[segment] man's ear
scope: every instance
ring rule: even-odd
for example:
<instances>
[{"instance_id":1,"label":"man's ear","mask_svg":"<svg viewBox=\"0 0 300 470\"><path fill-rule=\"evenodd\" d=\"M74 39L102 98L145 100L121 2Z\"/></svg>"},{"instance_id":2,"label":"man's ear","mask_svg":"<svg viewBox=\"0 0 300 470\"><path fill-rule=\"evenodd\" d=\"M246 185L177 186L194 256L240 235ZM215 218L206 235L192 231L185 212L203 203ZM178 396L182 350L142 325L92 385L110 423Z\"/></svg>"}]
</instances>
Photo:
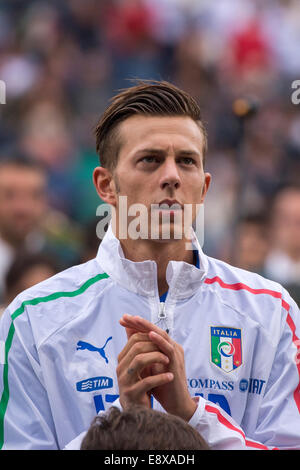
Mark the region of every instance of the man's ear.
<instances>
[{"instance_id":1,"label":"man's ear","mask_svg":"<svg viewBox=\"0 0 300 470\"><path fill-rule=\"evenodd\" d=\"M207 192L211 182L211 174L206 172L204 175L205 175L204 183L202 193L201 203L203 203Z\"/></svg>"},{"instance_id":2,"label":"man's ear","mask_svg":"<svg viewBox=\"0 0 300 470\"><path fill-rule=\"evenodd\" d=\"M107 168L101 167L95 167L93 174L93 181L97 192L100 198L105 202L114 206L116 206L116 191L115 184L113 179L112 174Z\"/></svg>"}]
</instances>

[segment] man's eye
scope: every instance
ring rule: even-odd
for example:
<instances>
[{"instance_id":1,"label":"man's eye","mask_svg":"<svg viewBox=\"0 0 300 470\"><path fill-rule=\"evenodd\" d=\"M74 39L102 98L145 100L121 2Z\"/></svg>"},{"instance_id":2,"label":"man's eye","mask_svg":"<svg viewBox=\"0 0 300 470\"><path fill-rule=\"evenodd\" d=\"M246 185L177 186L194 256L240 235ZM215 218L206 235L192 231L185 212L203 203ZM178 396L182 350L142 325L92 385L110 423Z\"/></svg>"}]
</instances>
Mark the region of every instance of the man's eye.
<instances>
[{"instance_id":1,"label":"man's eye","mask_svg":"<svg viewBox=\"0 0 300 470\"><path fill-rule=\"evenodd\" d=\"M158 161L158 159L156 157L152 156L146 156L142 158L141 161L147 163L157 163Z\"/></svg>"},{"instance_id":2,"label":"man's eye","mask_svg":"<svg viewBox=\"0 0 300 470\"><path fill-rule=\"evenodd\" d=\"M195 160L193 158L187 157L182 157L181 160L182 163L186 165L191 165L195 163Z\"/></svg>"}]
</instances>

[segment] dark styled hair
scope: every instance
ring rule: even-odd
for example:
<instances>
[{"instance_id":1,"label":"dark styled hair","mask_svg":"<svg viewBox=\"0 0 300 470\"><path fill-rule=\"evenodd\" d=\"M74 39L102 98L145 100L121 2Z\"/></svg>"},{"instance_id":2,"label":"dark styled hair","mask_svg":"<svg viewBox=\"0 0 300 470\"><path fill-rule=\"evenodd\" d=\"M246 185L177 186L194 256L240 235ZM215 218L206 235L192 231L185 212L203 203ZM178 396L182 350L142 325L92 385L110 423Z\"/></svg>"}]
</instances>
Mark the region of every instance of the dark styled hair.
<instances>
[{"instance_id":1,"label":"dark styled hair","mask_svg":"<svg viewBox=\"0 0 300 470\"><path fill-rule=\"evenodd\" d=\"M81 444L81 450L209 450L208 445L198 432L186 422L180 418L176 416L140 406L133 406L121 412L117 407L113 407L106 413L101 415L97 415L92 422L90 427Z\"/></svg>"},{"instance_id":2,"label":"dark styled hair","mask_svg":"<svg viewBox=\"0 0 300 470\"><path fill-rule=\"evenodd\" d=\"M189 117L197 123L203 134L204 141L203 148L203 160L207 150L207 137L206 130L202 121L200 108L194 98L168 81L139 81L137 85L123 90L111 99L111 103L104 112L95 128L96 144L96 150L99 156L101 165L106 168L112 171L117 165L119 151L121 146L120 138L118 134L118 125L126 119L134 115L153 116L164 117L168 116L173 117Z\"/></svg>"}]
</instances>

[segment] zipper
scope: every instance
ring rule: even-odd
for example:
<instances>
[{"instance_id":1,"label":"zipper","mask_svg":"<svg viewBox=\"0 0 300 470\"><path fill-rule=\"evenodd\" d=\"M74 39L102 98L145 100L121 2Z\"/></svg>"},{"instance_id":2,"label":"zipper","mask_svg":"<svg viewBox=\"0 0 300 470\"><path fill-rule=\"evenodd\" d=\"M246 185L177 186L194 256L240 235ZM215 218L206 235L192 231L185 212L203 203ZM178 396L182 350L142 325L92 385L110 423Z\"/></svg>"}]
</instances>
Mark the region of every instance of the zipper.
<instances>
[{"instance_id":1,"label":"zipper","mask_svg":"<svg viewBox=\"0 0 300 470\"><path fill-rule=\"evenodd\" d=\"M159 319L166 319L165 306L165 302L160 302L159 310L159 314L158 315Z\"/></svg>"},{"instance_id":2,"label":"zipper","mask_svg":"<svg viewBox=\"0 0 300 470\"><path fill-rule=\"evenodd\" d=\"M159 305L158 319L158 323L162 322L163 320L166 324L166 319L167 317L165 309L165 302L160 302ZM168 333L169 333L169 329L167 328L164 330Z\"/></svg>"}]
</instances>

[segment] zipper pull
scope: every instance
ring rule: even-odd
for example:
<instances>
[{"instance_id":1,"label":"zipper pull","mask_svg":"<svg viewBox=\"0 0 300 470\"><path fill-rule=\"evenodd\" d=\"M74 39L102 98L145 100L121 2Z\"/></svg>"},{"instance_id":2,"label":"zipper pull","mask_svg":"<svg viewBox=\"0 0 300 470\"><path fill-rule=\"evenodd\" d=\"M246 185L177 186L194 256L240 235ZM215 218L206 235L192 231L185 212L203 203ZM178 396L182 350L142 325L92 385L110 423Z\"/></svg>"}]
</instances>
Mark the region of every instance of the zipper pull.
<instances>
[{"instance_id":1,"label":"zipper pull","mask_svg":"<svg viewBox=\"0 0 300 470\"><path fill-rule=\"evenodd\" d=\"M166 317L165 308L165 304L164 302L160 302L159 314L158 315L159 319L165 319Z\"/></svg>"},{"instance_id":2,"label":"zipper pull","mask_svg":"<svg viewBox=\"0 0 300 470\"><path fill-rule=\"evenodd\" d=\"M168 317L167 316L165 312L165 304L164 302L160 302L159 309L159 310L158 316L159 320L165 319L164 320ZM169 329L167 329L165 330L168 335L169 333Z\"/></svg>"}]
</instances>

